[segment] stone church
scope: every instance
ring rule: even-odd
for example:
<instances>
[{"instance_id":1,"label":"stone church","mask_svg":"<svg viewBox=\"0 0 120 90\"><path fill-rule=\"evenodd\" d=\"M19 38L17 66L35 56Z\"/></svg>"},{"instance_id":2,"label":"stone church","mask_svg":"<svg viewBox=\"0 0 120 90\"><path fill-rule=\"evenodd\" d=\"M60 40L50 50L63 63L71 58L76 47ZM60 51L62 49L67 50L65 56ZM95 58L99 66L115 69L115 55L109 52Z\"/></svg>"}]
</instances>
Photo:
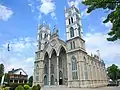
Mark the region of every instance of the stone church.
<instances>
[{"instance_id":1,"label":"stone church","mask_svg":"<svg viewBox=\"0 0 120 90\"><path fill-rule=\"evenodd\" d=\"M37 49L35 53L34 71L33 84L33 85L37 85L38 84L42 86L59 86L61 85L69 87L96 87L105 86L108 84L107 80L107 76L104 62L103 61L100 57L99 52L98 55L92 55L94 54L89 55L86 51L85 45L85 41L82 37L82 31L81 18L79 10L73 5L72 7L68 8L65 9L66 32L67 39L65 42L59 38L58 32L58 28L55 27L52 33L51 34L50 27L50 26L46 24L40 24L38 27L37 45Z\"/></svg>"}]
</instances>

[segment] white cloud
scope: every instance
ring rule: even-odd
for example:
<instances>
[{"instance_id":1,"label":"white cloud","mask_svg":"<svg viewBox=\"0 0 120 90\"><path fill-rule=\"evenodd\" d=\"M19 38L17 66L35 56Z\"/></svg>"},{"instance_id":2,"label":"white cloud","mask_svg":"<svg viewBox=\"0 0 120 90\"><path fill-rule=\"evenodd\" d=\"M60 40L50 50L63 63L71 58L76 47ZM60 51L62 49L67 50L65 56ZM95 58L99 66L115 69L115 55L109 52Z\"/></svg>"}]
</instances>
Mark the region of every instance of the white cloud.
<instances>
[{"instance_id":1,"label":"white cloud","mask_svg":"<svg viewBox=\"0 0 120 90\"><path fill-rule=\"evenodd\" d=\"M107 27L110 28L112 27L112 23L110 21L107 23L103 23L103 22L106 18L107 17L102 17L101 19L101 23Z\"/></svg>"},{"instance_id":2,"label":"white cloud","mask_svg":"<svg viewBox=\"0 0 120 90\"><path fill-rule=\"evenodd\" d=\"M30 57L25 60L27 62L33 62L34 61L34 57Z\"/></svg>"},{"instance_id":3,"label":"white cloud","mask_svg":"<svg viewBox=\"0 0 120 90\"><path fill-rule=\"evenodd\" d=\"M84 38L86 42L86 47L88 52L91 53L91 52L96 53L96 50L99 49L100 51L101 56L104 61L106 62L107 66L108 66L113 63L114 63L120 66L120 59L119 61L120 55L120 51L119 53L120 49L119 47L120 47L119 41L113 42L109 42L105 39L108 37L106 34L102 33L97 32L99 33L86 33L84 37Z\"/></svg>"},{"instance_id":4,"label":"white cloud","mask_svg":"<svg viewBox=\"0 0 120 90\"><path fill-rule=\"evenodd\" d=\"M57 20L55 12L52 12L51 15L53 19Z\"/></svg>"},{"instance_id":5,"label":"white cloud","mask_svg":"<svg viewBox=\"0 0 120 90\"><path fill-rule=\"evenodd\" d=\"M31 8L33 13L35 10L38 14L38 19L39 21L42 17L41 13L42 14L46 15L50 14L53 20L54 18L56 21L56 17L55 10L56 9L55 2L52 0L39 0L31 1L33 0L28 0L29 4L28 4ZM40 4L40 2L41 2L41 3ZM37 5L36 6L36 4L37 4Z\"/></svg>"},{"instance_id":6,"label":"white cloud","mask_svg":"<svg viewBox=\"0 0 120 90\"><path fill-rule=\"evenodd\" d=\"M81 12L81 17L84 18L82 17L86 17L91 14L89 13L87 13L88 8L87 10L87 8Z\"/></svg>"},{"instance_id":7,"label":"white cloud","mask_svg":"<svg viewBox=\"0 0 120 90\"><path fill-rule=\"evenodd\" d=\"M13 13L13 11L9 8L0 4L0 20L2 20L6 21L10 18Z\"/></svg>"},{"instance_id":8,"label":"white cloud","mask_svg":"<svg viewBox=\"0 0 120 90\"><path fill-rule=\"evenodd\" d=\"M41 0L42 5L40 7L40 12L46 15L55 11L55 5L53 1L51 0Z\"/></svg>"},{"instance_id":9,"label":"white cloud","mask_svg":"<svg viewBox=\"0 0 120 90\"><path fill-rule=\"evenodd\" d=\"M75 5L78 9L80 2L81 4L82 0L68 0L68 5L70 6Z\"/></svg>"},{"instance_id":10,"label":"white cloud","mask_svg":"<svg viewBox=\"0 0 120 90\"><path fill-rule=\"evenodd\" d=\"M7 50L8 42L7 42L0 47L1 59L0 63L4 63L5 67L5 71L7 72L7 71L12 69L13 68L17 69L18 68L22 68L26 71L28 75L32 75L33 73L34 60L35 56L34 53L36 48L36 44L35 39L29 37L25 37L23 38L17 38L10 41L9 40L10 44L10 48L11 46L9 53Z\"/></svg>"}]
</instances>

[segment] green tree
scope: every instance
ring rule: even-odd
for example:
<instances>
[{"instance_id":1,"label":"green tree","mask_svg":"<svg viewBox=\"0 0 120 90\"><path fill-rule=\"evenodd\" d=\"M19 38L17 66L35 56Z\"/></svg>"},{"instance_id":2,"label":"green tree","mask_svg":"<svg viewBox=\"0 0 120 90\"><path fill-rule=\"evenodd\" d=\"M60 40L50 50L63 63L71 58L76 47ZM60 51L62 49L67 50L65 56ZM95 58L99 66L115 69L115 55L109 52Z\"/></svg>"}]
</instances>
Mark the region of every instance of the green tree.
<instances>
[{"instance_id":1,"label":"green tree","mask_svg":"<svg viewBox=\"0 0 120 90\"><path fill-rule=\"evenodd\" d=\"M33 80L33 76L30 76L29 81L30 86L32 86Z\"/></svg>"},{"instance_id":2,"label":"green tree","mask_svg":"<svg viewBox=\"0 0 120 90\"><path fill-rule=\"evenodd\" d=\"M0 74L4 74L4 65L2 64L0 64Z\"/></svg>"},{"instance_id":3,"label":"green tree","mask_svg":"<svg viewBox=\"0 0 120 90\"><path fill-rule=\"evenodd\" d=\"M9 83L9 74L7 73L5 73L5 76L4 81Z\"/></svg>"},{"instance_id":4,"label":"green tree","mask_svg":"<svg viewBox=\"0 0 120 90\"><path fill-rule=\"evenodd\" d=\"M88 7L87 13L89 13L93 11L94 10L101 8L107 10L111 11L110 12L107 17L106 20L103 21L103 23L106 23L111 22L112 23L112 27L109 33L107 34L111 37L107 38L108 41L115 41L119 39L120 39L120 0L84 0L83 3L84 4L87 6L88 6Z\"/></svg>"},{"instance_id":5,"label":"green tree","mask_svg":"<svg viewBox=\"0 0 120 90\"><path fill-rule=\"evenodd\" d=\"M4 73L4 65L2 64L0 64L0 83L2 78L2 77Z\"/></svg>"},{"instance_id":6,"label":"green tree","mask_svg":"<svg viewBox=\"0 0 120 90\"><path fill-rule=\"evenodd\" d=\"M119 67L114 64L111 65L111 66L107 68L107 70L109 78L113 80L114 82L118 79L120 79L120 69L118 68Z\"/></svg>"}]
</instances>

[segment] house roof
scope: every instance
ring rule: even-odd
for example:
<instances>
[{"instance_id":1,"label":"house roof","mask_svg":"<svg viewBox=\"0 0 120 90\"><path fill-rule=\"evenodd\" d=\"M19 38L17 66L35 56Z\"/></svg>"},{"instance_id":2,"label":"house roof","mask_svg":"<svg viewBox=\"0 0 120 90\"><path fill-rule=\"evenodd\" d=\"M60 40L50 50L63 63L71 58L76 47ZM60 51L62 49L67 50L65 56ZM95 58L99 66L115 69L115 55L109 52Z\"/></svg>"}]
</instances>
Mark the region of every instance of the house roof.
<instances>
[{"instance_id":1,"label":"house roof","mask_svg":"<svg viewBox=\"0 0 120 90\"><path fill-rule=\"evenodd\" d=\"M21 70L27 75L27 73L21 68L17 69L13 69L10 71L8 71L9 74L13 74L18 71Z\"/></svg>"}]
</instances>

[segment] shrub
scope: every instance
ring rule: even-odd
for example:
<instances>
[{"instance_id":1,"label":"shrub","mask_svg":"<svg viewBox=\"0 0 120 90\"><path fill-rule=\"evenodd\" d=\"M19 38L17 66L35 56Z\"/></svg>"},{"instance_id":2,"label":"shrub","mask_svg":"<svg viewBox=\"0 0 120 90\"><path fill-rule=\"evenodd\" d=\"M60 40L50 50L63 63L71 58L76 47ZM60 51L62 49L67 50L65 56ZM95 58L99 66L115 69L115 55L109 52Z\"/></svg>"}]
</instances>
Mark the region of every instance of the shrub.
<instances>
[{"instance_id":1,"label":"shrub","mask_svg":"<svg viewBox=\"0 0 120 90\"><path fill-rule=\"evenodd\" d=\"M41 88L39 84L37 84L38 90L42 89Z\"/></svg>"},{"instance_id":2,"label":"shrub","mask_svg":"<svg viewBox=\"0 0 120 90\"><path fill-rule=\"evenodd\" d=\"M33 86L32 89L33 90L38 90L37 86Z\"/></svg>"},{"instance_id":3,"label":"shrub","mask_svg":"<svg viewBox=\"0 0 120 90\"><path fill-rule=\"evenodd\" d=\"M14 89L16 90L24 90L23 86L19 85L19 86Z\"/></svg>"},{"instance_id":4,"label":"shrub","mask_svg":"<svg viewBox=\"0 0 120 90\"><path fill-rule=\"evenodd\" d=\"M32 87L31 87L27 90L32 90Z\"/></svg>"},{"instance_id":5,"label":"shrub","mask_svg":"<svg viewBox=\"0 0 120 90\"><path fill-rule=\"evenodd\" d=\"M39 84L37 86L33 86L32 89L33 90L40 90L41 88Z\"/></svg>"},{"instance_id":6,"label":"shrub","mask_svg":"<svg viewBox=\"0 0 120 90\"><path fill-rule=\"evenodd\" d=\"M24 84L24 89L27 90L31 87L30 86L26 84L25 86Z\"/></svg>"},{"instance_id":7,"label":"shrub","mask_svg":"<svg viewBox=\"0 0 120 90\"><path fill-rule=\"evenodd\" d=\"M28 83L29 86L32 87L32 83Z\"/></svg>"},{"instance_id":8,"label":"shrub","mask_svg":"<svg viewBox=\"0 0 120 90\"><path fill-rule=\"evenodd\" d=\"M5 87L4 90L9 90L9 88L7 87Z\"/></svg>"}]
</instances>

